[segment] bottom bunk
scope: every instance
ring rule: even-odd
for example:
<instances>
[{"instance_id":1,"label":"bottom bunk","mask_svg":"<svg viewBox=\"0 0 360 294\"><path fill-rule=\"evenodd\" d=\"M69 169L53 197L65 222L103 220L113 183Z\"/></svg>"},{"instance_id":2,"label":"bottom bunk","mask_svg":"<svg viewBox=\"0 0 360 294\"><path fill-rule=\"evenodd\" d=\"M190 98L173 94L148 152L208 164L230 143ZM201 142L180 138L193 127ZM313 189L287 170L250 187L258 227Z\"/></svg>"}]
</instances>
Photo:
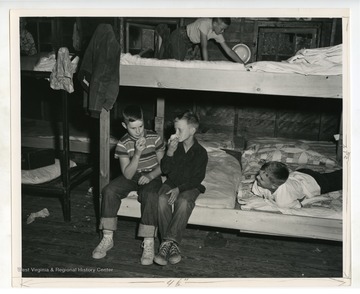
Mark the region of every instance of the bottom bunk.
<instances>
[{"instance_id":1,"label":"bottom bunk","mask_svg":"<svg viewBox=\"0 0 360 294\"><path fill-rule=\"evenodd\" d=\"M21 146L39 148L56 149L56 147L62 147L60 143L62 139L62 123L60 122L55 123L50 121L22 118L21 123ZM69 123L69 148L71 152L90 153L91 151L91 142L92 133L88 126L86 128L82 127L78 127ZM115 147L117 140L111 136L109 144L111 148Z\"/></svg>"},{"instance_id":2,"label":"bottom bunk","mask_svg":"<svg viewBox=\"0 0 360 294\"><path fill-rule=\"evenodd\" d=\"M200 195L196 201L196 205L189 220L189 224L239 230L241 232L304 238L312 238L339 241L343 241L342 200L342 190L318 196L314 202L310 203L299 209L280 209L270 205L262 198L252 194L250 189L262 162L272 160L283 161L288 164L290 170L294 170L299 167L305 167L320 171L330 171L342 168L335 162L336 144L331 142L326 142L295 140L291 140L279 138L260 138L247 142L247 146L238 159L223 150L235 150L233 141L228 135L208 132L204 134L198 134L197 139L207 150L209 158L206 175L203 183L206 188L205 193ZM137 200L137 193L130 193L127 198L122 200L122 204L118 212L119 216L133 217L140 218L140 204ZM229 152L233 154L237 152Z\"/></svg>"}]
</instances>

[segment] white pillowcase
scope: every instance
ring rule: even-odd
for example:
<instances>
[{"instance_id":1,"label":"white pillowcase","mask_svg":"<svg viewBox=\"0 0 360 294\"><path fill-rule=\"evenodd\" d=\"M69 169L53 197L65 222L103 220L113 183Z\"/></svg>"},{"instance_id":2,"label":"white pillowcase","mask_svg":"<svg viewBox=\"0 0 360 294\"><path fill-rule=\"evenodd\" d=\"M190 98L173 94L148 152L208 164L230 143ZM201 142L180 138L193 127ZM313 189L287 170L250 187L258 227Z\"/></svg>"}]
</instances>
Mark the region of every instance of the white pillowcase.
<instances>
[{"instance_id":1,"label":"white pillowcase","mask_svg":"<svg viewBox=\"0 0 360 294\"><path fill-rule=\"evenodd\" d=\"M52 180L60 176L61 174L60 162L59 159L55 159L55 163L51 165L31 170L22 170L21 172L22 180L22 184L38 184L47 182ZM76 166L76 163L70 160L70 166L71 168Z\"/></svg>"}]
</instances>

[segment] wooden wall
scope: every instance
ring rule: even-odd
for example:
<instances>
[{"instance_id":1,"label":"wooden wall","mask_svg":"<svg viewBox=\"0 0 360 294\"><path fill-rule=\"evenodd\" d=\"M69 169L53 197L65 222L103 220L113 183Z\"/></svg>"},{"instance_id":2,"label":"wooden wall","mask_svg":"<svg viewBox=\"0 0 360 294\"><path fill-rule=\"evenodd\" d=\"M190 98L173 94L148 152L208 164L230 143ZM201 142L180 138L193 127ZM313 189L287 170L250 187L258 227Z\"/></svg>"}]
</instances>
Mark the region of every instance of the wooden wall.
<instances>
[{"instance_id":1,"label":"wooden wall","mask_svg":"<svg viewBox=\"0 0 360 294\"><path fill-rule=\"evenodd\" d=\"M301 139L333 141L333 135L339 133L340 116L342 108L342 101L338 99L306 98L258 95L216 92L156 89L121 87L121 94L115 108L119 115L125 105L135 103L142 105L145 115L145 126L152 128L154 124L154 118L156 114L156 98L161 97L165 99L165 136L169 136L172 131L172 121L176 115L188 109L195 111L199 114L201 121L201 127L200 131L204 132L210 130L225 133L246 139L261 136L296 138ZM112 114L112 125L119 126L120 116L116 119Z\"/></svg>"}]
</instances>

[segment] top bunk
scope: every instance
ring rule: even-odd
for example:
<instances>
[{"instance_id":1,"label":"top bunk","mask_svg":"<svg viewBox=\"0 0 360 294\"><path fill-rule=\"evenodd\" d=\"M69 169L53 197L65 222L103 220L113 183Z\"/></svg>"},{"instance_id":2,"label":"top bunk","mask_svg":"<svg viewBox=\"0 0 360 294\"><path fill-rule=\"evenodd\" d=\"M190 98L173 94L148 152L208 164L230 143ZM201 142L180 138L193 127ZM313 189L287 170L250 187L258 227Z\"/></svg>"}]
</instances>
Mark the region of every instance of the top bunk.
<instances>
[{"instance_id":1,"label":"top bunk","mask_svg":"<svg viewBox=\"0 0 360 294\"><path fill-rule=\"evenodd\" d=\"M138 55L121 54L120 63L120 86L129 86L174 89L214 91L287 96L327 98L343 98L342 75L342 44L336 46L311 49L303 49L298 51L296 55L283 62L267 61L259 61L244 65L227 61L202 61L196 60L190 61L164 60L149 58L143 58Z\"/></svg>"}]
</instances>

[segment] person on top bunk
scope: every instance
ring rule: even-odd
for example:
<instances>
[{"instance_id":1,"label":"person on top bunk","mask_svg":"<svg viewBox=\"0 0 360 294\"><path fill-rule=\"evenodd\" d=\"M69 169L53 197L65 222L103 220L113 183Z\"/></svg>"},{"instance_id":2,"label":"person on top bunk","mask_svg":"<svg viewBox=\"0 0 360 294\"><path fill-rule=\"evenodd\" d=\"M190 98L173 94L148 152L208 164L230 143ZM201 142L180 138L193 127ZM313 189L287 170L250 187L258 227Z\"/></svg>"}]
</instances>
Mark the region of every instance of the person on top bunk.
<instances>
[{"instance_id":1,"label":"person on top bunk","mask_svg":"<svg viewBox=\"0 0 360 294\"><path fill-rule=\"evenodd\" d=\"M179 247L190 216L194 208L196 200L200 193L205 193L205 187L200 183L205 179L206 168L208 161L207 151L198 142L194 136L199 126L199 118L193 113L189 111L177 116L174 121L174 125L176 133L170 137L166 153L161 161L161 170L167 177L159 192L159 230L161 242L158 254L154 257L154 262L160 265L175 264L181 261L181 257Z\"/></svg>"},{"instance_id":2,"label":"person on top bunk","mask_svg":"<svg viewBox=\"0 0 360 294\"><path fill-rule=\"evenodd\" d=\"M145 237L142 244L143 250L141 261L141 265L149 265L153 263L154 253L154 238L157 234L158 212L158 192L162 184L161 176L160 161L164 155L165 151L165 147L163 141L159 135L152 131L144 129L144 124L143 113L141 107L130 105L123 110L123 119L122 126L127 130L127 134L122 137L117 144L115 151L115 158L119 158L122 175L116 178L103 188L102 193L102 205L101 212L100 229L103 233L103 238L92 254L92 258L99 259L105 257L108 250L112 248L114 244L113 239L113 234L117 227L117 213L120 207L122 199L126 197L132 191L138 191L138 200L141 204L141 218L138 233L138 237Z\"/></svg>"},{"instance_id":3,"label":"person on top bunk","mask_svg":"<svg viewBox=\"0 0 360 294\"><path fill-rule=\"evenodd\" d=\"M233 61L244 64L243 60L228 46L224 38L223 33L231 24L231 18L199 18L194 22L182 27L178 28L171 33L170 39L172 54L171 58L183 61L184 60L189 49L193 47L196 44L200 44L202 59L206 61L209 61L208 50L208 40L213 39L220 44L222 48L225 52Z\"/></svg>"},{"instance_id":4,"label":"person on top bunk","mask_svg":"<svg viewBox=\"0 0 360 294\"><path fill-rule=\"evenodd\" d=\"M342 190L342 169L327 173L321 173L308 169L299 169L293 172L289 172L287 166L283 163L275 161L271 161L262 165L254 183L252 187L252 192L257 195L276 203L277 207L288 208L300 208L307 203L309 199L319 195L334 191Z\"/></svg>"}]
</instances>

